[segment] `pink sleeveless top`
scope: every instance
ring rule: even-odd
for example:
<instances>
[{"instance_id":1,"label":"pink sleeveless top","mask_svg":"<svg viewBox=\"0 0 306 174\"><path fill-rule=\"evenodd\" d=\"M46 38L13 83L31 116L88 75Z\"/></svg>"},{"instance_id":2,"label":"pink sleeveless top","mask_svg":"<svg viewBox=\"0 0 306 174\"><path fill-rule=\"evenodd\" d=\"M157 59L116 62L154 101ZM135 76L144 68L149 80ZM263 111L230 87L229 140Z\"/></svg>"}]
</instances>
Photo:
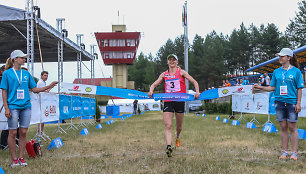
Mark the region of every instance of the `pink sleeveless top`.
<instances>
[{"instance_id":1,"label":"pink sleeveless top","mask_svg":"<svg viewBox=\"0 0 306 174\"><path fill-rule=\"evenodd\" d=\"M170 75L168 70L164 72L165 86L165 92L168 93L186 93L186 89L185 78L181 76L180 71L182 70L179 68L178 67L174 75Z\"/></svg>"}]
</instances>

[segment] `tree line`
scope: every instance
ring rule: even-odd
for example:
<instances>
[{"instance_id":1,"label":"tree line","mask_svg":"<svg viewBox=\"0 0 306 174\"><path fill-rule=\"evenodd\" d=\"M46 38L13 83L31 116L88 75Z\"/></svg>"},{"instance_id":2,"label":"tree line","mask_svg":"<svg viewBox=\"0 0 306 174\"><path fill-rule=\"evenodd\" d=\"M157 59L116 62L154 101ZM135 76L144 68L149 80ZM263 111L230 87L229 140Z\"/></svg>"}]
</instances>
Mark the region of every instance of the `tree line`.
<instances>
[{"instance_id":1,"label":"tree line","mask_svg":"<svg viewBox=\"0 0 306 174\"><path fill-rule=\"evenodd\" d=\"M242 22L238 29L234 29L230 35L218 34L215 30L205 36L195 35L192 42L189 47L188 55L189 59L189 74L198 81L201 91L213 86L217 87L221 85L223 79L228 75L246 75L246 70L251 67L275 57L275 55L281 48L288 47L294 49L306 45L306 0L302 0L299 4L299 10L293 20L291 19L284 33L280 32L277 26L272 23L265 25L256 26L252 24L246 27ZM160 47L155 57L151 54L145 56L142 52L136 59L134 65L128 67L128 79L135 82L135 89L143 91L148 91L151 84L157 79L160 74L168 68L167 61L167 56L173 53L177 55L179 59L179 66L184 70L184 36L180 35L173 40L168 39L164 45ZM164 86L160 85L155 89L163 92Z\"/></svg>"}]
</instances>

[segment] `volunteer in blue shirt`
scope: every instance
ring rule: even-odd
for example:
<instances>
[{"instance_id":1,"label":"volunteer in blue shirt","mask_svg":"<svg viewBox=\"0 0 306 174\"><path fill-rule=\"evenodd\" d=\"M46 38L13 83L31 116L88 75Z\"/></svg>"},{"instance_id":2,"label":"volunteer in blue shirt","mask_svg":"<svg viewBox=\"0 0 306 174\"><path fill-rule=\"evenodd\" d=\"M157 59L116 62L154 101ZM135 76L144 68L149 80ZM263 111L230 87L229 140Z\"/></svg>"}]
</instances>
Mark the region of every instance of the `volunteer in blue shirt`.
<instances>
[{"instance_id":1,"label":"volunteer in blue shirt","mask_svg":"<svg viewBox=\"0 0 306 174\"><path fill-rule=\"evenodd\" d=\"M41 92L54 87L58 82L53 82L49 85L45 87L41 88L36 88L36 84L33 78L29 72L21 69L21 66L25 63L27 55L20 50L16 50L11 53L10 58L13 63L13 67L5 71L4 71L2 79L1 84L3 103L5 110L5 115L8 119L8 130L9 128L8 144L12 159L11 167L22 166L26 166L27 164L24 160L23 156L24 154L26 142L26 136L28 128L30 124L31 114L31 106L29 89L36 93ZM17 132L18 125L19 127L19 158L16 158L16 150L15 139Z\"/></svg>"},{"instance_id":2,"label":"volunteer in blue shirt","mask_svg":"<svg viewBox=\"0 0 306 174\"><path fill-rule=\"evenodd\" d=\"M299 69L299 65L296 57L291 49L287 48L283 48L280 52L275 55L279 56L279 62L282 66L273 72L272 78L270 86L264 87L265 86L254 85L254 88L262 89L268 91L275 91L275 105L277 121L279 121L281 129L280 133L281 137L282 148L282 153L279 159L289 159L288 144L289 140L288 131L288 127L291 135L292 152L290 158L291 160L297 160L298 158L297 150L298 146L298 135L297 128L298 114L301 110L301 104L302 88L304 88L303 80L301 72Z\"/></svg>"}]
</instances>

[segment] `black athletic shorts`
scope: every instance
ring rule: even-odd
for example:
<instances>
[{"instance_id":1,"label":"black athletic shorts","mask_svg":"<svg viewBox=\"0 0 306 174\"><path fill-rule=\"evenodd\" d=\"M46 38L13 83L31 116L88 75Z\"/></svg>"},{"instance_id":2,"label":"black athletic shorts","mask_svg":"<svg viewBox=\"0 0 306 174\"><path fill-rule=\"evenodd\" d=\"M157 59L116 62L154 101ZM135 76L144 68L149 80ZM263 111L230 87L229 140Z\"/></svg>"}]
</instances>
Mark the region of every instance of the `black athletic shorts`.
<instances>
[{"instance_id":1,"label":"black athletic shorts","mask_svg":"<svg viewBox=\"0 0 306 174\"><path fill-rule=\"evenodd\" d=\"M164 107L163 112L173 112L180 113L184 113L185 106L185 102L169 101L171 102L164 102Z\"/></svg>"}]
</instances>

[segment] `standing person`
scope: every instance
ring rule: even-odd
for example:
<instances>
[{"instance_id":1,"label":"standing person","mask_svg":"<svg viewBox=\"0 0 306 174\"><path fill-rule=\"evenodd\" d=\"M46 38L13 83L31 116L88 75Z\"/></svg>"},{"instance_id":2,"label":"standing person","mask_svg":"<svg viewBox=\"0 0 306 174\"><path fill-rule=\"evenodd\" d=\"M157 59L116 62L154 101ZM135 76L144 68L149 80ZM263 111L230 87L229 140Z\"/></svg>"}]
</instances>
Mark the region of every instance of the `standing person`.
<instances>
[{"instance_id":1,"label":"standing person","mask_svg":"<svg viewBox=\"0 0 306 174\"><path fill-rule=\"evenodd\" d=\"M137 110L138 100L134 100L133 105L133 114L137 115L135 114L137 114Z\"/></svg>"},{"instance_id":2,"label":"standing person","mask_svg":"<svg viewBox=\"0 0 306 174\"><path fill-rule=\"evenodd\" d=\"M31 106L29 89L36 93L44 91L53 87L58 83L53 81L50 85L42 88L36 88L36 84L33 78L29 72L21 69L21 67L25 62L28 55L23 53L21 50L15 50L10 54L11 63L13 63L13 67L5 71L4 71L0 87L2 91L3 102L5 110L5 115L8 119L8 130L9 128L8 144L12 159L11 167L22 166L26 166L27 164L24 160L23 156L25 151L26 139L27 131L30 124L31 114ZM16 158L16 153L15 138L17 133L18 121L19 123L19 156L20 157Z\"/></svg>"},{"instance_id":3,"label":"standing person","mask_svg":"<svg viewBox=\"0 0 306 174\"><path fill-rule=\"evenodd\" d=\"M239 78L236 78L234 86L235 85L236 86L240 86L240 82Z\"/></svg>"},{"instance_id":4,"label":"standing person","mask_svg":"<svg viewBox=\"0 0 306 174\"><path fill-rule=\"evenodd\" d=\"M276 54L279 58L279 62L282 66L274 71L272 77L271 84L267 87L256 85L254 85L254 88L262 89L268 91L275 91L275 106L277 121L279 121L281 129L280 135L281 135L282 152L280 158L281 159L285 159L289 158L288 145L289 140L288 131L288 127L291 134L290 138L291 138L292 151L290 159L294 160L298 160L298 155L297 151L298 145L298 135L297 128L298 114L301 110L301 103L302 89L304 86L302 76L297 59L292 50L288 48L283 48L280 52Z\"/></svg>"},{"instance_id":5,"label":"standing person","mask_svg":"<svg viewBox=\"0 0 306 174\"><path fill-rule=\"evenodd\" d=\"M268 73L264 73L264 78L266 87L267 86L269 86L271 82L270 77L269 78Z\"/></svg>"},{"instance_id":6,"label":"standing person","mask_svg":"<svg viewBox=\"0 0 306 174\"><path fill-rule=\"evenodd\" d=\"M229 80L226 80L226 84L225 87L230 87L231 85L231 83L229 83Z\"/></svg>"},{"instance_id":7,"label":"standing person","mask_svg":"<svg viewBox=\"0 0 306 174\"><path fill-rule=\"evenodd\" d=\"M260 85L263 86L267 86L265 82L264 75L260 75L259 82Z\"/></svg>"},{"instance_id":8,"label":"standing person","mask_svg":"<svg viewBox=\"0 0 306 174\"><path fill-rule=\"evenodd\" d=\"M37 88L41 88L46 86L46 82L48 78L48 72L46 71L42 71L41 73L41 77L37 83ZM40 136L44 134L43 131L44 127L44 123L40 123L42 124L38 124L38 127L37 134ZM52 89L47 89L49 90L47 90L43 92L48 92Z\"/></svg>"},{"instance_id":9,"label":"standing person","mask_svg":"<svg viewBox=\"0 0 306 174\"><path fill-rule=\"evenodd\" d=\"M242 85L249 85L249 81L247 77L244 77L244 79Z\"/></svg>"},{"instance_id":10,"label":"standing person","mask_svg":"<svg viewBox=\"0 0 306 174\"><path fill-rule=\"evenodd\" d=\"M170 54L167 58L168 70L162 73L158 78L151 86L148 95L152 97L155 87L159 85L165 79L165 93L186 93L186 89L185 78L189 80L194 86L196 91L194 98L197 99L199 98L199 87L197 81L192 78L187 72L178 67L178 59L176 55ZM172 121L175 112L176 120L176 146L178 147L181 145L180 136L184 116L185 102L169 101L165 100L164 103L163 115L163 119L165 127L166 151L168 157L172 157L172 152L173 150L171 146L172 132Z\"/></svg>"}]
</instances>

